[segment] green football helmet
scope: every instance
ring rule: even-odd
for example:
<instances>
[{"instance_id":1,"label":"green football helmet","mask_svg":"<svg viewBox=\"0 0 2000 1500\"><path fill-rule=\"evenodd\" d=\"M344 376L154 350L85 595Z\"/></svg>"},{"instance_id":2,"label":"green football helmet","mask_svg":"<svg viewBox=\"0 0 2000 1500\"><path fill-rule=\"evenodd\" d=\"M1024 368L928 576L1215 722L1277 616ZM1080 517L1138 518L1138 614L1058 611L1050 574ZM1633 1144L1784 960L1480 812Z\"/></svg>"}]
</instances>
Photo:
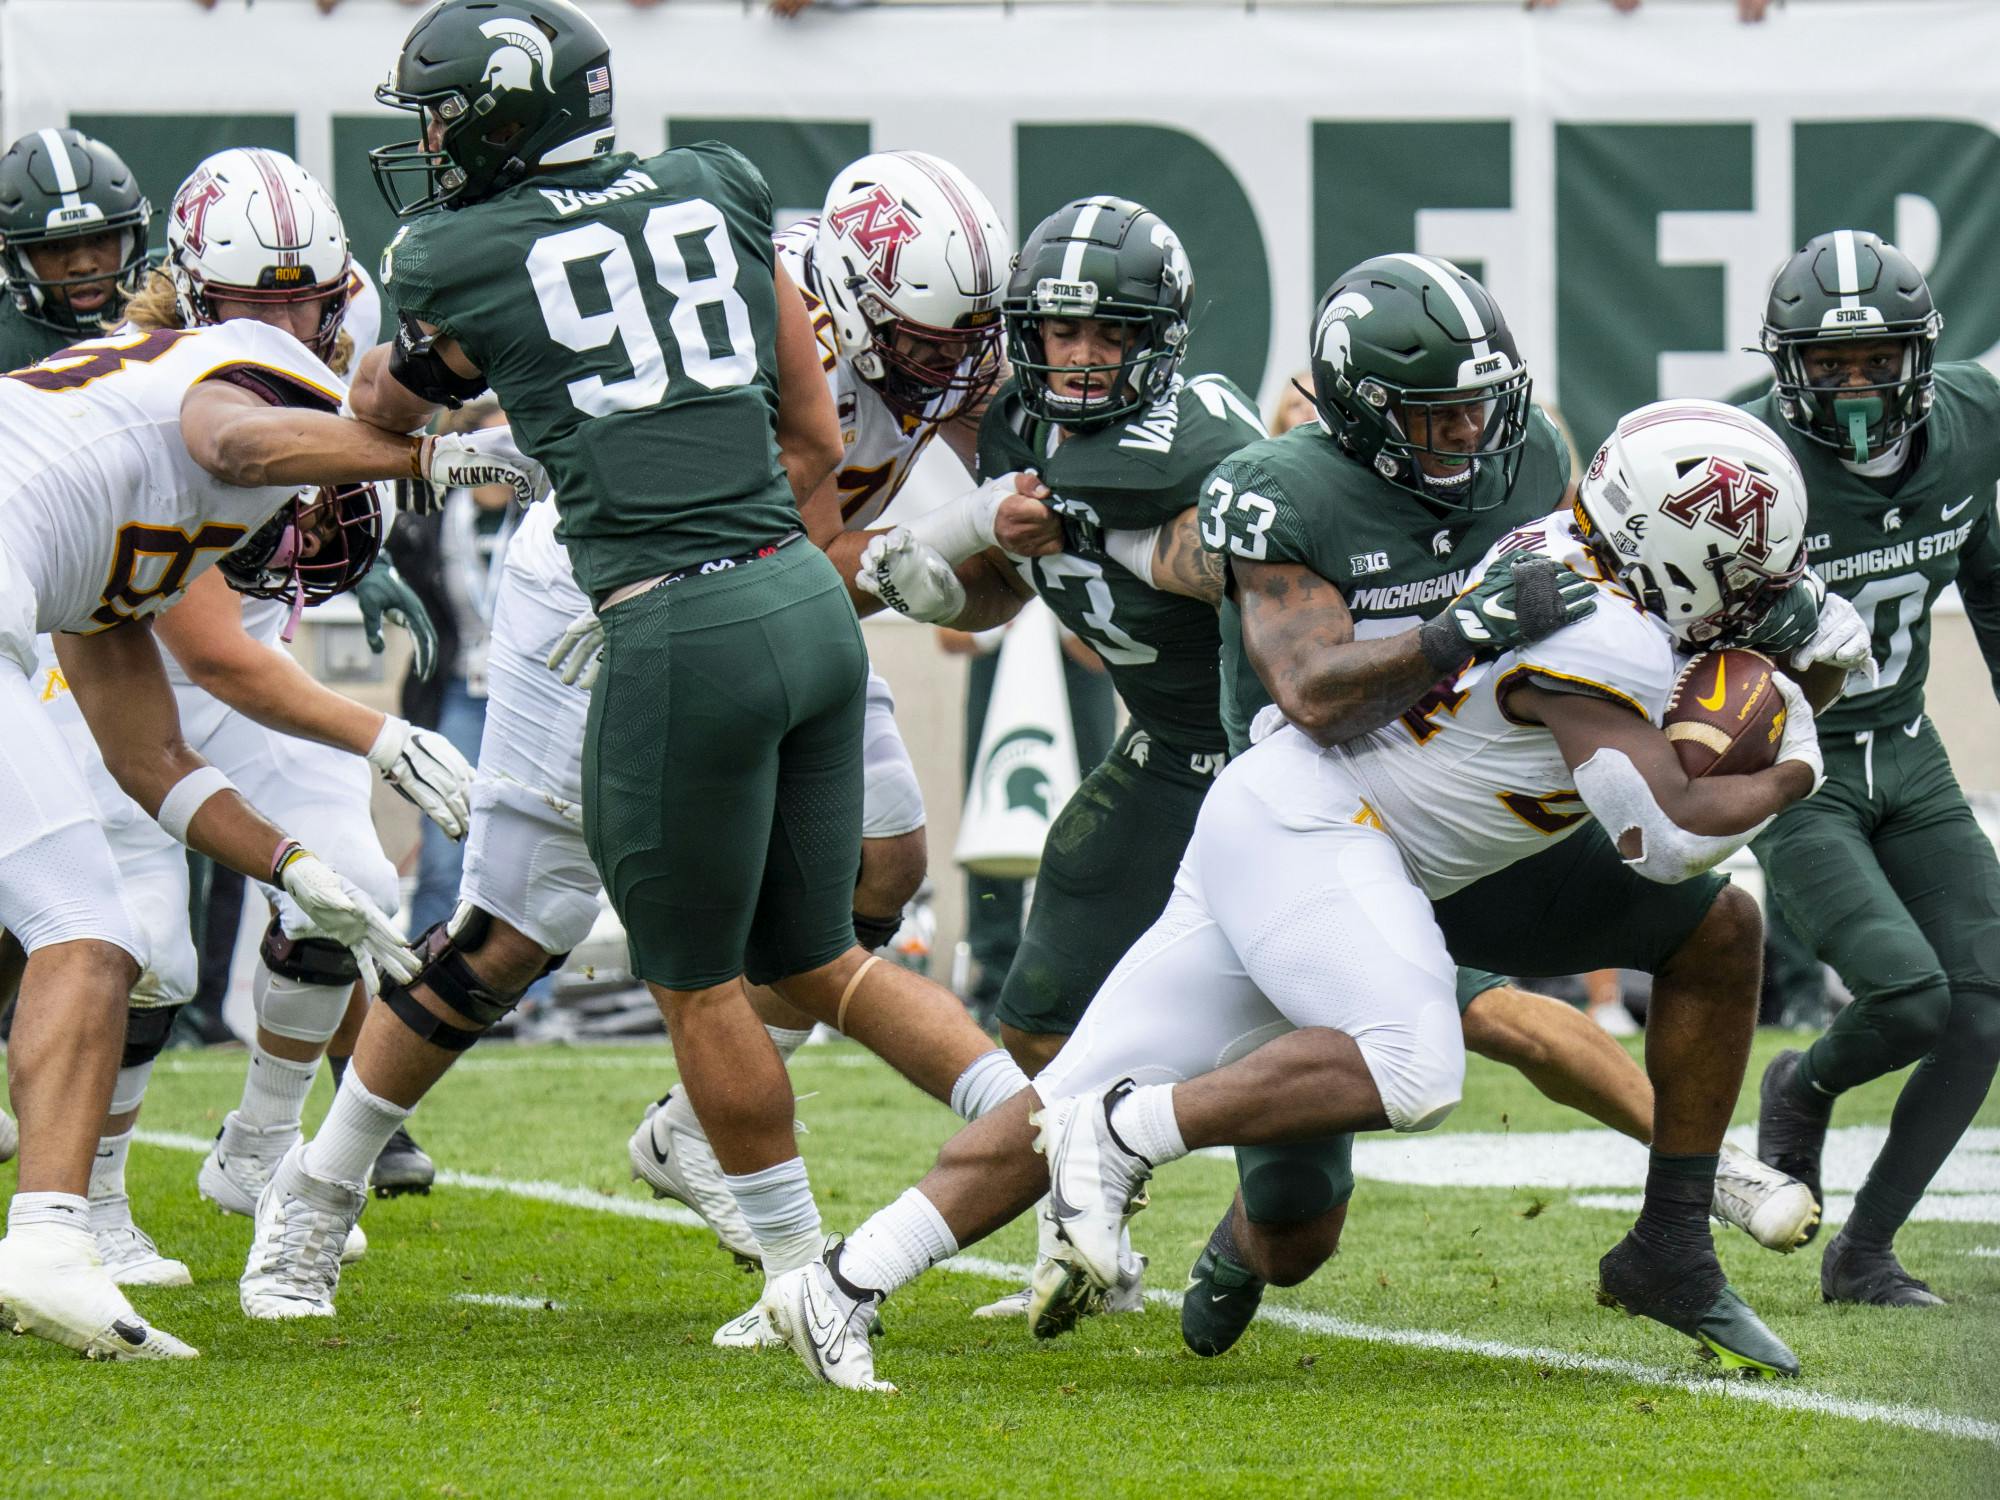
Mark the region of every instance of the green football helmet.
<instances>
[{"instance_id":1,"label":"green football helmet","mask_svg":"<svg viewBox=\"0 0 2000 1500\"><path fill-rule=\"evenodd\" d=\"M569 0L439 0L419 19L406 39L390 79L375 91L379 103L419 115L420 137L371 150L368 156L377 186L398 217L478 202L512 186L538 167L585 161L614 149L610 47L598 27ZM419 186L413 195L406 186L413 177Z\"/></svg>"},{"instance_id":2,"label":"green football helmet","mask_svg":"<svg viewBox=\"0 0 2000 1500\"><path fill-rule=\"evenodd\" d=\"M14 142L0 159L0 275L19 310L28 318L59 330L88 337L116 325L124 302L138 291L147 271L147 238L152 209L128 167L109 146L70 128L33 130ZM112 274L116 294L101 307L86 311L69 306L67 289L106 280L101 274L65 278L39 276L25 253L26 249L113 232L123 234L119 264Z\"/></svg>"},{"instance_id":3,"label":"green football helmet","mask_svg":"<svg viewBox=\"0 0 2000 1500\"><path fill-rule=\"evenodd\" d=\"M1168 394L1185 350L1194 284L1191 269L1178 237L1159 216L1129 200L1103 196L1072 202L1041 221L1017 255L1002 304L1008 350L1023 405L1032 416L1078 431L1092 431L1141 411ZM1116 364L1052 364L1041 327L1044 320L1093 320L1126 326L1128 339ZM1051 386L1051 375L1088 376L1084 395L1059 394Z\"/></svg>"},{"instance_id":4,"label":"green football helmet","mask_svg":"<svg viewBox=\"0 0 2000 1500\"><path fill-rule=\"evenodd\" d=\"M1778 409L1789 426L1812 441L1837 450L1857 463L1915 431L1929 419L1933 398L1933 368L1942 322L1922 273L1905 253L1868 231L1840 229L1813 238L1781 267L1772 286L1759 346L1774 367ZM1865 383L1815 384L1805 364L1809 351L1833 343L1893 342L1902 345L1901 369L1892 379Z\"/></svg>"},{"instance_id":5,"label":"green football helmet","mask_svg":"<svg viewBox=\"0 0 2000 1500\"><path fill-rule=\"evenodd\" d=\"M1316 315L1310 362L1314 402L1322 421L1346 453L1394 485L1448 509L1483 511L1502 504L1510 492L1525 443L1532 387L1508 325L1482 284L1448 261L1415 254L1390 254L1367 259L1338 278L1323 296ZM1484 468L1498 464L1505 480L1475 501L1475 478Z\"/></svg>"}]
</instances>

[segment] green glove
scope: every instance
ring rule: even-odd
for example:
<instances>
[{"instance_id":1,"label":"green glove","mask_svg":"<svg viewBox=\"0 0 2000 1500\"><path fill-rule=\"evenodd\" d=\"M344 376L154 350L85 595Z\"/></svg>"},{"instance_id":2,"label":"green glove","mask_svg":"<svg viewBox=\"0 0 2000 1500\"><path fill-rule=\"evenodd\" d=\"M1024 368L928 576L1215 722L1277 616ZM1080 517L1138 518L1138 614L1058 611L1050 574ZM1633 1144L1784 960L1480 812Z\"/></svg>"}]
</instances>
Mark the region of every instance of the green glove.
<instances>
[{"instance_id":1,"label":"green glove","mask_svg":"<svg viewBox=\"0 0 2000 1500\"><path fill-rule=\"evenodd\" d=\"M1457 672L1470 660L1489 660L1544 637L1591 614L1597 606L1596 586L1572 570L1541 556L1522 556L1497 562L1478 583L1419 630L1419 647L1441 678Z\"/></svg>"},{"instance_id":2,"label":"green glove","mask_svg":"<svg viewBox=\"0 0 2000 1500\"><path fill-rule=\"evenodd\" d=\"M1743 636L1740 643L1781 659L1806 643L1817 631L1826 585L1809 570L1785 591L1763 616Z\"/></svg>"},{"instance_id":3,"label":"green glove","mask_svg":"<svg viewBox=\"0 0 2000 1500\"><path fill-rule=\"evenodd\" d=\"M428 680L436 669L438 653L437 631L421 601L384 556L352 589L361 609L366 638L371 650L379 655L386 649L382 629L384 621L401 626L410 635L414 650L412 670L419 680Z\"/></svg>"}]
</instances>

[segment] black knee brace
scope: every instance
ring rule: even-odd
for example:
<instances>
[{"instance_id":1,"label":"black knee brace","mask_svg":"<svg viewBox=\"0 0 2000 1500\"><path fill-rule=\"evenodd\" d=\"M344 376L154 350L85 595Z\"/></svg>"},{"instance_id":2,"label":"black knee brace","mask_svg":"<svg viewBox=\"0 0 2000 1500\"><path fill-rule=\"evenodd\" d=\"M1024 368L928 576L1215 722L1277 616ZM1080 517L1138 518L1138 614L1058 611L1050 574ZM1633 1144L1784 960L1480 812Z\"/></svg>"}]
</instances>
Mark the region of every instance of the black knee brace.
<instances>
[{"instance_id":1,"label":"black knee brace","mask_svg":"<svg viewBox=\"0 0 2000 1500\"><path fill-rule=\"evenodd\" d=\"M866 916L859 912L853 912L853 923L857 942L861 948L871 953L887 944L901 927L903 918L900 914L887 918L878 918Z\"/></svg>"},{"instance_id":2,"label":"black knee brace","mask_svg":"<svg viewBox=\"0 0 2000 1500\"><path fill-rule=\"evenodd\" d=\"M491 988L466 964L465 955L479 951L491 929L492 915L468 904L461 904L449 919L430 928L415 946L423 965L409 985L388 985L380 996L399 1020L421 1039L448 1051L463 1052L514 1009L527 985L509 995ZM418 984L426 987L450 1008L478 1023L477 1029L466 1029L439 1018L423 1006L411 992ZM568 955L552 955L534 979L555 970Z\"/></svg>"},{"instance_id":3,"label":"black knee brace","mask_svg":"<svg viewBox=\"0 0 2000 1500\"><path fill-rule=\"evenodd\" d=\"M279 918L274 915L260 944L260 957L271 973L301 983L326 986L351 985L361 976L359 966L351 951L342 944L323 938L291 938L285 935Z\"/></svg>"},{"instance_id":4,"label":"black knee brace","mask_svg":"<svg viewBox=\"0 0 2000 1500\"><path fill-rule=\"evenodd\" d=\"M175 1004L165 1006L133 1007L128 1010L124 1047L120 1065L123 1070L153 1062L163 1050L182 1006Z\"/></svg>"}]
</instances>

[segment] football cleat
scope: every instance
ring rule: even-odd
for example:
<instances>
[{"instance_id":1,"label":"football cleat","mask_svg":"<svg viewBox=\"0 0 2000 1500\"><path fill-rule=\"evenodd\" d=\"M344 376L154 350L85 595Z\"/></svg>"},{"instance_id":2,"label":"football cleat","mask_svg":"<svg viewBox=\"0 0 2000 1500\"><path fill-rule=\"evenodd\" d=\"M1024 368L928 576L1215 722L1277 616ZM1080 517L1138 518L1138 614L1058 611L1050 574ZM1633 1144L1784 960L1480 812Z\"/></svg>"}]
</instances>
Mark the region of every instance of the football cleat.
<instances>
[{"instance_id":1,"label":"football cleat","mask_svg":"<svg viewBox=\"0 0 2000 1500\"><path fill-rule=\"evenodd\" d=\"M253 1127L243 1122L238 1111L232 1110L226 1115L215 1142L201 1164L197 1181L199 1195L225 1212L254 1218L260 1197L279 1161L301 1137L298 1126Z\"/></svg>"},{"instance_id":2,"label":"football cleat","mask_svg":"<svg viewBox=\"0 0 2000 1500\"><path fill-rule=\"evenodd\" d=\"M413 1193L428 1195L435 1181L436 1171L434 1162L410 1136L405 1128L399 1125L379 1154L369 1173L369 1185L378 1197L387 1198Z\"/></svg>"},{"instance_id":3,"label":"football cleat","mask_svg":"<svg viewBox=\"0 0 2000 1500\"><path fill-rule=\"evenodd\" d=\"M43 1224L19 1228L0 1239L0 1325L55 1342L95 1359L192 1359L199 1351L171 1335L152 1327L131 1305L99 1259L91 1231Z\"/></svg>"},{"instance_id":4,"label":"football cleat","mask_svg":"<svg viewBox=\"0 0 2000 1500\"><path fill-rule=\"evenodd\" d=\"M646 1181L656 1197L675 1199L694 1211L716 1235L719 1245L747 1269L761 1269L762 1261L755 1237L728 1187L720 1167L683 1090L676 1087L655 1104L648 1105L644 1119L627 1143L632 1179Z\"/></svg>"},{"instance_id":5,"label":"football cleat","mask_svg":"<svg viewBox=\"0 0 2000 1500\"><path fill-rule=\"evenodd\" d=\"M1022 1310L1027 1316L1033 1337L1047 1340L1067 1333L1086 1317L1144 1310L1143 1276L1149 1260L1131 1249L1129 1217L1121 1232L1118 1276L1110 1288L1097 1288L1078 1267L1061 1259L1061 1242L1054 1236L1050 1215L1039 1214L1040 1250ZM1133 1214L1145 1207L1149 1201L1143 1191L1130 1207Z\"/></svg>"},{"instance_id":6,"label":"football cleat","mask_svg":"<svg viewBox=\"0 0 2000 1500\"><path fill-rule=\"evenodd\" d=\"M731 1349L785 1348L788 1341L770 1324L761 1301L757 1306L725 1323L713 1334L711 1342L716 1348Z\"/></svg>"},{"instance_id":7,"label":"football cleat","mask_svg":"<svg viewBox=\"0 0 2000 1500\"><path fill-rule=\"evenodd\" d=\"M1820 1206L1809 1186L1775 1169L1735 1146L1725 1143L1721 1149L1711 1209L1712 1217L1743 1230L1765 1248L1788 1254L1811 1238L1820 1220Z\"/></svg>"},{"instance_id":8,"label":"football cleat","mask_svg":"<svg viewBox=\"0 0 2000 1500\"><path fill-rule=\"evenodd\" d=\"M161 1255L154 1241L133 1222L128 1197L120 1196L90 1200L91 1228L98 1254L114 1283L123 1286L189 1286L193 1282L186 1264Z\"/></svg>"},{"instance_id":9,"label":"football cleat","mask_svg":"<svg viewBox=\"0 0 2000 1500\"><path fill-rule=\"evenodd\" d=\"M4 1110L0 1110L0 1164L10 1160L17 1154L19 1146L19 1131L16 1122Z\"/></svg>"},{"instance_id":10,"label":"football cleat","mask_svg":"<svg viewBox=\"0 0 2000 1500\"><path fill-rule=\"evenodd\" d=\"M1600 1260L1599 1303L1633 1315L1647 1317L1692 1338L1728 1372L1740 1370L1754 1376L1798 1376L1800 1363L1790 1349L1772 1333L1728 1283L1712 1253L1673 1261L1629 1234Z\"/></svg>"},{"instance_id":11,"label":"football cleat","mask_svg":"<svg viewBox=\"0 0 2000 1500\"><path fill-rule=\"evenodd\" d=\"M1022 1317L1027 1314L1034 1289L1030 1286L1020 1288L973 1310L972 1316L981 1319L1005 1319Z\"/></svg>"},{"instance_id":12,"label":"football cleat","mask_svg":"<svg viewBox=\"0 0 2000 1500\"><path fill-rule=\"evenodd\" d=\"M1907 1273L1889 1247L1875 1248L1856 1245L1844 1229L1831 1240L1824 1253L1820 1278L1823 1300L1828 1303L1848 1303L1890 1307L1925 1307L1945 1305L1946 1300L1934 1293L1927 1283Z\"/></svg>"},{"instance_id":13,"label":"football cleat","mask_svg":"<svg viewBox=\"0 0 2000 1500\"><path fill-rule=\"evenodd\" d=\"M818 1379L845 1389L895 1393L895 1385L875 1378L869 1332L882 1294L853 1286L839 1273L840 1246L836 1245L823 1258L786 1272L769 1282L759 1305L775 1328Z\"/></svg>"},{"instance_id":14,"label":"football cleat","mask_svg":"<svg viewBox=\"0 0 2000 1500\"><path fill-rule=\"evenodd\" d=\"M1795 1049L1780 1052L1768 1065L1761 1080L1757 1156L1765 1164L1802 1183L1822 1209L1821 1159L1833 1101L1827 1100L1823 1108L1815 1109L1797 1103L1791 1086L1804 1055ZM1816 1221L1807 1227L1803 1244L1813 1238L1818 1226Z\"/></svg>"},{"instance_id":15,"label":"football cleat","mask_svg":"<svg viewBox=\"0 0 2000 1500\"><path fill-rule=\"evenodd\" d=\"M1193 1265L1181 1306L1181 1327L1185 1344L1194 1354L1206 1358L1222 1355L1235 1345L1257 1313L1267 1283L1218 1248L1218 1238L1233 1249L1233 1242L1227 1235L1229 1220L1227 1215Z\"/></svg>"},{"instance_id":16,"label":"football cleat","mask_svg":"<svg viewBox=\"0 0 2000 1500\"><path fill-rule=\"evenodd\" d=\"M1058 1241L1057 1258L1074 1261L1097 1288L1108 1289L1117 1283L1121 1271L1120 1247L1129 1243L1125 1229L1131 1214L1143 1205L1143 1188L1152 1171L1152 1164L1124 1144L1110 1123L1111 1112L1136 1085L1127 1077L1100 1094L1062 1098L1029 1115L1029 1123L1039 1129L1033 1146L1049 1160L1050 1190L1041 1211Z\"/></svg>"},{"instance_id":17,"label":"football cleat","mask_svg":"<svg viewBox=\"0 0 2000 1500\"><path fill-rule=\"evenodd\" d=\"M273 1173L257 1206L255 1236L239 1285L240 1305L247 1316L261 1320L333 1316L343 1248L368 1198L361 1185L331 1182L310 1176L303 1168L304 1145L294 1145Z\"/></svg>"}]
</instances>

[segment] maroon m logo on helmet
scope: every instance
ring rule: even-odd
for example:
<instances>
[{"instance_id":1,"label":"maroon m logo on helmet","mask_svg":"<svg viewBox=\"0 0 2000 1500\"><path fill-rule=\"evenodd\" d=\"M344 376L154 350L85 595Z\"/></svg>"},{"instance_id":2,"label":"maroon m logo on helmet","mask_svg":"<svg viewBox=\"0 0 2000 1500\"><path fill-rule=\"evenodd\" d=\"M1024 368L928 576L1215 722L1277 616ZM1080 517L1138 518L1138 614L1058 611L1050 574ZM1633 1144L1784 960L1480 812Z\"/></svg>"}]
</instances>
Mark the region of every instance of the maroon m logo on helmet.
<instances>
[{"instance_id":1,"label":"maroon m logo on helmet","mask_svg":"<svg viewBox=\"0 0 2000 1500\"><path fill-rule=\"evenodd\" d=\"M205 221L208 210L225 194L222 184L204 170L186 184L176 196L172 210L175 223L181 227L184 240L190 251L198 255L205 253Z\"/></svg>"},{"instance_id":2,"label":"maroon m logo on helmet","mask_svg":"<svg viewBox=\"0 0 2000 1500\"><path fill-rule=\"evenodd\" d=\"M866 193L837 207L826 217L833 230L851 240L869 262L869 275L886 293L894 290L897 281L896 270L902 246L919 235L918 225L885 186L876 183Z\"/></svg>"},{"instance_id":3,"label":"maroon m logo on helmet","mask_svg":"<svg viewBox=\"0 0 2000 1500\"><path fill-rule=\"evenodd\" d=\"M1695 475L1695 482L1688 488L1666 498L1660 506L1661 513L1692 529L1702 518L1709 523L1739 539L1744 554L1760 564L1769 558L1768 523L1771 504L1779 494L1771 480L1718 456L1711 456Z\"/></svg>"}]
</instances>

